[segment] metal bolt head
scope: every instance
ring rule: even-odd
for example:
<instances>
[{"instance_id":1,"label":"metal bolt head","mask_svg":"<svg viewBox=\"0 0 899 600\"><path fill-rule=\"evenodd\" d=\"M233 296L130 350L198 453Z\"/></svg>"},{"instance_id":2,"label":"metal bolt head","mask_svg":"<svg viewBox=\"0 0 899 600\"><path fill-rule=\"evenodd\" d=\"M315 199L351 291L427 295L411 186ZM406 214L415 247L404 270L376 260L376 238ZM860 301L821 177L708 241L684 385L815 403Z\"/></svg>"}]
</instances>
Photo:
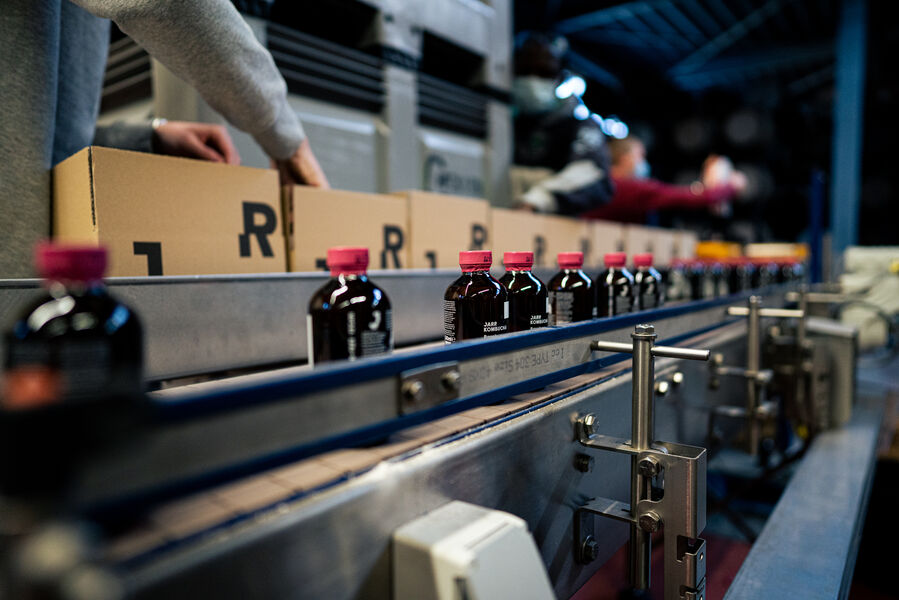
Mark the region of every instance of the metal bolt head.
<instances>
[{"instance_id":1,"label":"metal bolt head","mask_svg":"<svg viewBox=\"0 0 899 600\"><path fill-rule=\"evenodd\" d=\"M655 383L655 392L657 396L662 397L666 396L670 390L670 385L668 381L664 380L661 380Z\"/></svg>"},{"instance_id":2,"label":"metal bolt head","mask_svg":"<svg viewBox=\"0 0 899 600\"><path fill-rule=\"evenodd\" d=\"M651 533L659 530L661 526L661 518L654 512L650 511L640 516L638 522L639 526L643 531Z\"/></svg>"},{"instance_id":3,"label":"metal bolt head","mask_svg":"<svg viewBox=\"0 0 899 600\"><path fill-rule=\"evenodd\" d=\"M654 326L650 324L638 324L635 328L635 333L643 335L654 335L655 333Z\"/></svg>"},{"instance_id":4,"label":"metal bolt head","mask_svg":"<svg viewBox=\"0 0 899 600\"><path fill-rule=\"evenodd\" d=\"M593 562L597 559L599 552L599 546L598 544L592 535L588 535L583 542L581 556L582 562L586 564Z\"/></svg>"},{"instance_id":5,"label":"metal bolt head","mask_svg":"<svg viewBox=\"0 0 899 600\"><path fill-rule=\"evenodd\" d=\"M679 371L673 373L671 379L671 383L673 386L677 386L681 385L684 381L684 373Z\"/></svg>"},{"instance_id":6,"label":"metal bolt head","mask_svg":"<svg viewBox=\"0 0 899 600\"><path fill-rule=\"evenodd\" d=\"M424 390L424 386L422 382L418 380L411 380L405 382L402 387L402 393L405 400L413 403L418 401L422 397Z\"/></svg>"},{"instance_id":7,"label":"metal bolt head","mask_svg":"<svg viewBox=\"0 0 899 600\"><path fill-rule=\"evenodd\" d=\"M596 416L591 413L582 416L581 422L583 430L586 435L591 435L595 433L597 422Z\"/></svg>"},{"instance_id":8,"label":"metal bolt head","mask_svg":"<svg viewBox=\"0 0 899 600\"><path fill-rule=\"evenodd\" d=\"M461 382L461 375L458 370L452 370L443 374L441 378L441 384L445 390L452 392L456 392L459 390Z\"/></svg>"},{"instance_id":9,"label":"metal bolt head","mask_svg":"<svg viewBox=\"0 0 899 600\"><path fill-rule=\"evenodd\" d=\"M661 465L657 459L650 456L648 456L641 459L638 464L639 473L644 477L652 478L659 474L661 470Z\"/></svg>"},{"instance_id":10,"label":"metal bolt head","mask_svg":"<svg viewBox=\"0 0 899 600\"><path fill-rule=\"evenodd\" d=\"M580 472L584 473L589 472L592 470L594 462L594 458L589 455L581 453L575 454L574 463L575 469Z\"/></svg>"}]
</instances>

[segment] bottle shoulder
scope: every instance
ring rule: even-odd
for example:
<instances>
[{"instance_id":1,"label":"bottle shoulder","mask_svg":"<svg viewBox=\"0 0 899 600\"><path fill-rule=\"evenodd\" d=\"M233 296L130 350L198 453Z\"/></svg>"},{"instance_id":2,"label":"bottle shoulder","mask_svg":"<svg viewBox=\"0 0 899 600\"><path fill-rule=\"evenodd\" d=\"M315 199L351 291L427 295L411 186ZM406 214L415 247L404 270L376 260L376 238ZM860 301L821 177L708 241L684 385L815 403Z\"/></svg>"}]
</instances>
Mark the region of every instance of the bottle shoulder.
<instances>
[{"instance_id":1,"label":"bottle shoulder","mask_svg":"<svg viewBox=\"0 0 899 600\"><path fill-rule=\"evenodd\" d=\"M106 292L105 287L86 291L82 293L74 293L64 290L56 290L39 295L27 305L13 325L13 336L23 339L30 336L47 337L55 337L66 334L91 335L98 333L104 335L112 335L121 330L141 330L141 323L134 311Z\"/></svg>"},{"instance_id":2,"label":"bottle shoulder","mask_svg":"<svg viewBox=\"0 0 899 600\"><path fill-rule=\"evenodd\" d=\"M474 274L463 273L461 277L454 281L447 289L444 296L444 300L459 300L464 298L481 297L492 297L503 300L508 299L508 293L505 287L497 280L487 273L472 273Z\"/></svg>"},{"instance_id":3,"label":"bottle shoulder","mask_svg":"<svg viewBox=\"0 0 899 600\"><path fill-rule=\"evenodd\" d=\"M525 292L539 294L545 291L546 287L531 271L509 271L500 279L500 283L511 293Z\"/></svg>"},{"instance_id":4,"label":"bottle shoulder","mask_svg":"<svg viewBox=\"0 0 899 600\"><path fill-rule=\"evenodd\" d=\"M315 292L310 300L309 311L337 309L345 309L358 304L363 304L372 308L376 307L386 310L391 308L390 300L384 291L366 277L357 277L347 278L335 277L329 281Z\"/></svg>"}]
</instances>

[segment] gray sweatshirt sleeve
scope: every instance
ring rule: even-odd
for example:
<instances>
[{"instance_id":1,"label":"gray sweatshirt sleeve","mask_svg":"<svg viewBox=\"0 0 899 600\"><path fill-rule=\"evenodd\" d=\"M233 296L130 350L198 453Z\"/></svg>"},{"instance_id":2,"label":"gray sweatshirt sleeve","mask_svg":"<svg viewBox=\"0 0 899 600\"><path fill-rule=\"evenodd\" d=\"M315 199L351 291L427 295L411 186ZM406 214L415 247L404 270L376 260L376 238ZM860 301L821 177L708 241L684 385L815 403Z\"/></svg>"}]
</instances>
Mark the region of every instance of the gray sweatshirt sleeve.
<instances>
[{"instance_id":1,"label":"gray sweatshirt sleeve","mask_svg":"<svg viewBox=\"0 0 899 600\"><path fill-rule=\"evenodd\" d=\"M278 71L270 54L256 39L248 25L229 0L71 0L95 15L113 20L118 26L173 72L194 87L210 105L236 127L251 134L270 157L283 160L293 154L304 138L302 126L287 101L286 84Z\"/></svg>"}]
</instances>

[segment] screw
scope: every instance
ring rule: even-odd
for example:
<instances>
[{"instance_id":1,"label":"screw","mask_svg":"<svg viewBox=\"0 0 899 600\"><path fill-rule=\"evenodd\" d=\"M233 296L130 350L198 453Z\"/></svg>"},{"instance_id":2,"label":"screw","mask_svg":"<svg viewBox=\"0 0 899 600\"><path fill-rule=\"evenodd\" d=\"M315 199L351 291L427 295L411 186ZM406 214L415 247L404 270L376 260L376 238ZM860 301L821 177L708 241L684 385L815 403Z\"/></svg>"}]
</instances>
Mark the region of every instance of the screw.
<instances>
[{"instance_id":1,"label":"screw","mask_svg":"<svg viewBox=\"0 0 899 600\"><path fill-rule=\"evenodd\" d=\"M598 544L592 535L587 535L583 542L581 550L581 554L582 562L586 564L590 563L597 559L599 552L599 548Z\"/></svg>"},{"instance_id":2,"label":"screw","mask_svg":"<svg viewBox=\"0 0 899 600\"><path fill-rule=\"evenodd\" d=\"M679 371L673 373L671 378L671 382L674 387L678 386L682 384L684 380L684 373Z\"/></svg>"},{"instance_id":3,"label":"screw","mask_svg":"<svg viewBox=\"0 0 899 600\"><path fill-rule=\"evenodd\" d=\"M594 434L596 428L597 420L594 414L590 413L582 417L581 422L583 429L584 433L589 436Z\"/></svg>"},{"instance_id":4,"label":"screw","mask_svg":"<svg viewBox=\"0 0 899 600\"><path fill-rule=\"evenodd\" d=\"M594 462L594 458L586 454L579 453L574 456L574 465L576 470L580 472L584 473L592 471L593 466Z\"/></svg>"},{"instance_id":5,"label":"screw","mask_svg":"<svg viewBox=\"0 0 899 600\"><path fill-rule=\"evenodd\" d=\"M655 333L654 326L650 324L638 324L635 328L635 333L645 335L654 335Z\"/></svg>"},{"instance_id":6,"label":"screw","mask_svg":"<svg viewBox=\"0 0 899 600\"><path fill-rule=\"evenodd\" d=\"M644 514L639 517L639 526L643 531L652 533L658 531L661 525L661 518L654 512L651 511Z\"/></svg>"},{"instance_id":7,"label":"screw","mask_svg":"<svg viewBox=\"0 0 899 600\"><path fill-rule=\"evenodd\" d=\"M657 396L662 397L666 396L670 390L670 385L668 381L664 380L659 380L661 381L656 382L655 388L655 392Z\"/></svg>"},{"instance_id":8,"label":"screw","mask_svg":"<svg viewBox=\"0 0 899 600\"><path fill-rule=\"evenodd\" d=\"M424 390L424 386L420 380L411 380L406 382L402 386L402 393L407 402L412 403L418 402L422 397Z\"/></svg>"},{"instance_id":9,"label":"screw","mask_svg":"<svg viewBox=\"0 0 899 600\"><path fill-rule=\"evenodd\" d=\"M450 370L441 376L441 384L446 391L453 392L458 392L460 387L461 380L461 376L458 370Z\"/></svg>"},{"instance_id":10,"label":"screw","mask_svg":"<svg viewBox=\"0 0 899 600\"><path fill-rule=\"evenodd\" d=\"M638 466L639 473L646 478L652 478L659 474L661 470L661 466L658 460L654 457L646 456L639 461Z\"/></svg>"}]
</instances>

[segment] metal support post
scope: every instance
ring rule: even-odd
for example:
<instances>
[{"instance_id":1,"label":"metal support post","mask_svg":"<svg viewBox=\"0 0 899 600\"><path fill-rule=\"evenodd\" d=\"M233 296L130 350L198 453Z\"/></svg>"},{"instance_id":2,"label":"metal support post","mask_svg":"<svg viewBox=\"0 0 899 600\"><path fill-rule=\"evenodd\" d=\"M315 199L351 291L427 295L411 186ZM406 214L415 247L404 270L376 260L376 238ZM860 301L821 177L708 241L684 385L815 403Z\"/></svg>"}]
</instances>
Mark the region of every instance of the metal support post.
<instances>
[{"instance_id":1,"label":"metal support post","mask_svg":"<svg viewBox=\"0 0 899 600\"><path fill-rule=\"evenodd\" d=\"M748 451L752 456L757 453L761 435L761 424L764 419L774 416L776 410L774 405L765 401L766 389L773 377L773 372L769 369L761 370L761 318L795 318L800 320L799 330L804 340L804 310L762 308L761 298L757 296L750 296L746 307L728 307L727 315L747 317L747 363L745 368L722 365L720 360L713 363L710 387L717 387L719 376L734 376L746 378L746 396L745 411L737 411L731 406L716 407L713 411L709 426L711 436L715 415L746 418L748 427Z\"/></svg>"},{"instance_id":2,"label":"metal support post","mask_svg":"<svg viewBox=\"0 0 899 600\"><path fill-rule=\"evenodd\" d=\"M842 264L843 252L850 246L858 244L864 99L867 40L867 0L843 0L836 41L836 61L834 114L831 192L830 196L830 222L833 235L833 250L834 266Z\"/></svg>"},{"instance_id":3,"label":"metal support post","mask_svg":"<svg viewBox=\"0 0 899 600\"><path fill-rule=\"evenodd\" d=\"M632 336L633 344L596 341L590 345L593 351L625 352L633 354L632 411L632 435L629 441L596 434L594 417L588 414L579 420L577 430L580 443L589 448L625 453L631 455L631 483L630 504L603 498L594 499L577 510L575 516L575 549L579 561L588 562L595 558L592 516L599 515L627 522L630 526L629 564L631 584L635 589L649 589L650 578L651 534L665 526L665 600L702 599L705 587L705 542L697 537L705 525L706 450L702 448L655 441L653 413L655 356L695 360L708 360L710 351L658 346L654 345L656 335L653 325L637 325ZM663 495L661 500L652 500L652 481L664 472Z\"/></svg>"}]
</instances>

